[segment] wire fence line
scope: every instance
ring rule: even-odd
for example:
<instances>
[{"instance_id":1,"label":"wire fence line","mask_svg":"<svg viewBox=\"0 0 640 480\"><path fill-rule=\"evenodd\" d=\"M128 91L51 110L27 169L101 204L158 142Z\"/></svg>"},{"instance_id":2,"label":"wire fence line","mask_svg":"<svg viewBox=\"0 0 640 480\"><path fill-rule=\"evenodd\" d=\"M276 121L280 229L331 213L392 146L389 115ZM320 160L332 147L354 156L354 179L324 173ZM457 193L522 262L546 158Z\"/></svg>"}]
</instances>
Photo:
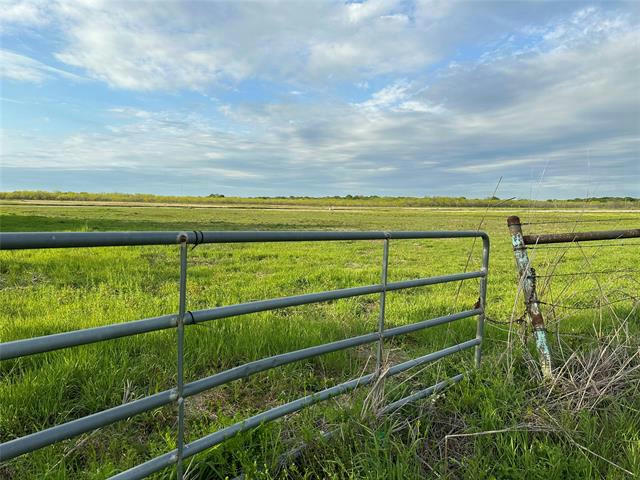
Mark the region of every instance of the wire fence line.
<instances>
[{"instance_id":1,"label":"wire fence line","mask_svg":"<svg viewBox=\"0 0 640 480\"><path fill-rule=\"evenodd\" d=\"M538 303L556 308L570 309L577 310L589 310L596 309L626 301L637 301L638 299L632 296L629 296L624 298L614 300L603 303L595 303L592 305L581 305L575 304L571 305L559 304L550 302L540 301Z\"/></svg>"},{"instance_id":2,"label":"wire fence line","mask_svg":"<svg viewBox=\"0 0 640 480\"><path fill-rule=\"evenodd\" d=\"M602 248L639 247L640 243L626 240L640 238L640 229L636 228L615 230L587 231L575 231L576 224L581 224L594 222L614 224L618 221L633 221L640 222L639 218L588 219L562 220L558 219L541 221L522 222L518 216L512 215L507 218L507 224L511 237L516 265L519 274L518 291L522 288L526 293L524 300L525 306L525 314L517 319L518 323L528 316L534 335L539 356L539 366L544 378L552 378L551 351L547 342L547 331L542 306L550 307L550 313L558 325L560 320L556 318L555 308L572 311L609 308L614 317L619 318L612 305L632 301L635 309L639 299L633 295L626 295L622 298L610 298L603 288L599 277L603 275L618 279L625 278L633 279L634 274L640 273L640 270L631 268L598 269L592 261ZM599 301L589 304L585 302L562 302L562 295L578 283L572 279L577 276L594 279L598 287ZM539 276L532 265L533 258L538 250L558 250L559 252L551 262L550 270ZM581 271L561 272L556 270L565 257L567 250L578 249L583 258ZM522 225L546 225L544 224L573 225L575 229L571 232L523 234ZM563 287L560 296L553 297L551 283L555 277L569 277L573 280ZM539 296L543 290L551 296L550 301L542 300ZM542 289L538 292L537 278L544 278ZM595 249L590 259L584 249ZM488 319L488 323L501 324L492 319ZM560 335L559 329L555 329L556 335ZM594 241L605 242L607 243L593 243ZM509 321L510 326L515 322Z\"/></svg>"}]
</instances>

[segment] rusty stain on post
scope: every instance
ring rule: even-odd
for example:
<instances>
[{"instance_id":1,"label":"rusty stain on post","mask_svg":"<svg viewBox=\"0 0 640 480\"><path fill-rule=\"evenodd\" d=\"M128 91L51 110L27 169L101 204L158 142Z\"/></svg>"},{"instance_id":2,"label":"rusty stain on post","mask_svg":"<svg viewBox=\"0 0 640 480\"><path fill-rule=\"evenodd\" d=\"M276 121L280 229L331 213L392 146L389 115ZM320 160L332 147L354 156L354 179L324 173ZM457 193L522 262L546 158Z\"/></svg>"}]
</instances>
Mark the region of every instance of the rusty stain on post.
<instances>
[{"instance_id":1,"label":"rusty stain on post","mask_svg":"<svg viewBox=\"0 0 640 480\"><path fill-rule=\"evenodd\" d=\"M510 216L507 220L507 224L512 238L512 242L516 264L523 288L526 310L532 326L540 359L542 373L544 378L551 378L551 363L550 352L546 338L546 334L543 317L539 307L539 301L537 297L535 269L531 266L527 253L525 239L522 234L521 223L519 217L515 216Z\"/></svg>"}]
</instances>

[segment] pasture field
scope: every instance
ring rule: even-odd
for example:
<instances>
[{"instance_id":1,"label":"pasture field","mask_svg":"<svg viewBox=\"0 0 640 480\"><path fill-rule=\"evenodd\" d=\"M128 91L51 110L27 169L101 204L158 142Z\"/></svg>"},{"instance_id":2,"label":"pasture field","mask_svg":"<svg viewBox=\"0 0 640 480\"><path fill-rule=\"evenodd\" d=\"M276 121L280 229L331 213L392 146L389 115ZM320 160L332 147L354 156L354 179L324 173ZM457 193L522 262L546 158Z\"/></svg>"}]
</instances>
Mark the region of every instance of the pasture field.
<instances>
[{"instance_id":1,"label":"pasture field","mask_svg":"<svg viewBox=\"0 0 640 480\"><path fill-rule=\"evenodd\" d=\"M441 394L388 416L375 415L380 399L367 398L368 386L238 436L187 461L189 478L277 478L336 479L501 478L543 479L626 478L640 475L640 381L638 296L640 281L640 244L631 240L622 248L535 249L530 254L537 271L544 308L559 382L543 386L535 377L530 350L520 347L520 325L508 323L523 313L522 299L516 299L516 275L505 217L517 213L524 221L565 220L569 223L525 227L525 233L637 228L638 212L548 210L361 208L335 210L312 206L302 209L76 206L2 205L1 231L212 230L474 230L481 226L492 240L483 366L474 371L471 349L386 382L383 400L388 402L462 371L466 379ZM0 252L0 340L7 341L173 313L178 309L178 245ZM134 336L0 363L0 440L5 441L175 386L176 331L172 330ZM383 242L377 241L202 245L188 252L188 310L194 310L274 297L379 283ZM185 328L185 382L191 381L252 360L377 330L378 294L214 321ZM94 479L107 477L175 447L175 406L168 406L14 459L0 466L1 479ZM280 367L187 399L187 442L253 414L375 369L375 344ZM479 269L481 245L470 240L397 240L390 243L389 282ZM468 280L459 289L456 283L388 293L386 310L387 326L401 325L473 307L478 297L476 280ZM475 337L475 317L385 342L387 362L395 363ZM299 458L279 465L277 457L307 441L308 445ZM327 442L318 433L336 429L340 432ZM166 471L156 477L169 479L174 472Z\"/></svg>"}]
</instances>

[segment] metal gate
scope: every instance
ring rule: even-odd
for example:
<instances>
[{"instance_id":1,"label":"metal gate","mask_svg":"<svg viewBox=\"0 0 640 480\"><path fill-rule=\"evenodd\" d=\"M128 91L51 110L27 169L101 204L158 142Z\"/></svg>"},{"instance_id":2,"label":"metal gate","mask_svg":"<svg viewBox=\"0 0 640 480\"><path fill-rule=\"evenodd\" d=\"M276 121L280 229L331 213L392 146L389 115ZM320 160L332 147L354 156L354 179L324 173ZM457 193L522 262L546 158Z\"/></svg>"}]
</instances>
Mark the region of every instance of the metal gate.
<instances>
[{"instance_id":1,"label":"metal gate","mask_svg":"<svg viewBox=\"0 0 640 480\"><path fill-rule=\"evenodd\" d=\"M175 464L178 479L183 478L183 460L218 444L239 433L375 381L381 373L382 343L385 339L474 316L478 316L476 338L393 366L384 372L384 376L391 376L474 346L476 367L480 364L483 334L489 254L489 237L483 232L472 231L364 232L317 232L305 231L239 232L180 232L0 233L0 250L180 244L180 289L178 313L134 321L0 343L0 360L4 360L170 328L177 328L177 383L176 387L0 444L0 461L4 461L156 408L173 403L177 405L177 448L114 476L113 479L140 479ZM383 240L382 276L379 284L263 300L196 311L186 310L187 245L218 243L324 241L352 241L357 240ZM183 380L184 326L208 321L276 309L377 293L380 294L379 324L376 332L273 356L244 364L186 384ZM378 342L376 371L265 411L189 443L184 444L185 399L220 385L289 363L356 346ZM416 239L443 239L447 238L481 238L483 243L482 266L480 270L397 282L387 282L389 240ZM465 280L480 278L479 300L476 308L393 328L385 329L385 292ZM387 412L433 393L463 378L460 374L386 406Z\"/></svg>"}]
</instances>

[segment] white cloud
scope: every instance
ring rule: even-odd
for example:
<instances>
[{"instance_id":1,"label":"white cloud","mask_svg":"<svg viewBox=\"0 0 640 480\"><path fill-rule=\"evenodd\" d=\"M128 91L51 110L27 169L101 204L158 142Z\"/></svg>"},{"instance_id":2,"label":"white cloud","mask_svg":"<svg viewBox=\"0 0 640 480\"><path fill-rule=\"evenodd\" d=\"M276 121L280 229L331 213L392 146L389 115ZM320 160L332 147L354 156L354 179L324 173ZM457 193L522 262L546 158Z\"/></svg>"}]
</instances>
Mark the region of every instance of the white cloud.
<instances>
[{"instance_id":1,"label":"white cloud","mask_svg":"<svg viewBox=\"0 0 640 480\"><path fill-rule=\"evenodd\" d=\"M538 35L550 44L566 45L578 37L604 38L612 32L629 26L628 14L604 15L599 8L581 8L572 2L546 4L544 10L531 3L495 4L446 0L370 0L362 3L326 2L288 2L284 5L271 3L162 1L162 9L155 2L23 0L19 2L5 2L0 9L0 20L6 28L18 26L41 27L45 25L57 35L53 52L60 61L85 70L89 75L114 87L135 90L164 90L217 88L251 78L299 84L310 84L320 88L331 82L347 82L364 84L376 75L405 75L421 71L463 45L482 45L506 26L511 30L527 27L530 35ZM574 12L572 17L530 25L528 19L552 18L569 9ZM526 45L513 48L529 51Z\"/></svg>"},{"instance_id":2,"label":"white cloud","mask_svg":"<svg viewBox=\"0 0 640 480\"><path fill-rule=\"evenodd\" d=\"M426 102L422 101L406 101L401 103L396 107L397 111L401 111L423 113L442 114L446 112L446 109L441 105L432 105Z\"/></svg>"},{"instance_id":3,"label":"white cloud","mask_svg":"<svg viewBox=\"0 0 640 480\"><path fill-rule=\"evenodd\" d=\"M391 0L372 0L367 2L357 3L350 3L346 5L347 17L350 23L358 23L385 15L385 13L396 7L399 2Z\"/></svg>"},{"instance_id":4,"label":"white cloud","mask_svg":"<svg viewBox=\"0 0 640 480\"><path fill-rule=\"evenodd\" d=\"M397 104L408 97L409 93L408 92L411 86L406 80L399 80L391 84L372 94L370 99L355 105L366 110L377 110L383 108L387 108Z\"/></svg>"},{"instance_id":5,"label":"white cloud","mask_svg":"<svg viewBox=\"0 0 640 480\"><path fill-rule=\"evenodd\" d=\"M198 169L199 174L205 175L218 176L231 179L253 179L260 178L263 176L255 172L246 171L229 169L223 168L218 168L205 167Z\"/></svg>"},{"instance_id":6,"label":"white cloud","mask_svg":"<svg viewBox=\"0 0 640 480\"><path fill-rule=\"evenodd\" d=\"M195 175L216 176L231 179L253 179L261 177L251 163L239 158L238 152L246 148L247 139L218 130L200 116L189 114L178 114L170 112L153 112L130 108L114 108L109 110L116 123L108 127L104 133L75 133L61 140L40 138L35 143L32 135L13 136L7 135L5 143L3 166L12 168L27 167L46 169L50 168L66 170L91 169L146 169L152 162L154 170L167 172L177 169L188 169Z\"/></svg>"},{"instance_id":7,"label":"white cloud","mask_svg":"<svg viewBox=\"0 0 640 480\"><path fill-rule=\"evenodd\" d=\"M367 113L374 114L382 110L387 110L399 113L406 113L410 112L417 113L428 113L437 115L441 115L447 112L446 108L442 105L432 103L423 99L416 100L412 98L422 94L428 87L413 84L404 79L398 80L373 93L369 99L363 102L353 105Z\"/></svg>"},{"instance_id":8,"label":"white cloud","mask_svg":"<svg viewBox=\"0 0 640 480\"><path fill-rule=\"evenodd\" d=\"M33 59L4 49L0 49L0 77L21 82L34 83L41 83L49 78L58 77L62 77L74 81L80 81L84 79L79 76L45 64Z\"/></svg>"},{"instance_id":9,"label":"white cloud","mask_svg":"<svg viewBox=\"0 0 640 480\"><path fill-rule=\"evenodd\" d=\"M210 114L127 107L111 108L112 121L107 131L75 133L62 141L32 134L28 137L5 134L4 165L20 168L83 169L134 169L138 174L188 177L193 181L219 181L244 193L361 193L430 194L451 192L452 187L466 195L488 195L499 175L506 176L503 185L520 191L548 164L545 181L575 193L591 176L599 179L609 193L640 194L639 96L640 40L637 17L599 8L586 10L570 1L544 8L523 2L500 3L500 9L489 3L429 1L401 11L407 3L350 4L318 2L286 4L287 16L270 4L216 3L194 10L191 4L163 3L164 10L139 2L114 7L112 2L84 5L69 2L58 6L56 16L66 29L58 58L115 87L136 90L220 89L219 104L206 100ZM282 86L279 96L242 102L225 93L243 78ZM22 58L11 58L12 77L36 83L55 73ZM428 69L433 60L469 41L485 55L469 58L449 56L444 63L456 68ZM346 100L331 82L342 82L358 95ZM509 34L495 39L496 24ZM591 174L585 175L586 163L591 163Z\"/></svg>"},{"instance_id":10,"label":"white cloud","mask_svg":"<svg viewBox=\"0 0 640 480\"><path fill-rule=\"evenodd\" d=\"M41 26L49 23L49 18L46 14L47 5L45 1L20 1L4 0L0 2L0 31L4 30L12 25Z\"/></svg>"},{"instance_id":11,"label":"white cloud","mask_svg":"<svg viewBox=\"0 0 640 480\"><path fill-rule=\"evenodd\" d=\"M268 3L210 3L163 2L160 9L155 2L75 1L58 2L24 2L5 15L6 24L29 24L35 27L47 19L54 28L58 28L62 42L57 42L54 53L58 60L87 71L89 75L114 87L135 90L172 90L184 88L198 90L230 84L253 77L319 85L328 81L366 81L368 76L401 71L410 72L425 66L436 57L429 44L429 31L411 27L404 2L371 0L363 3L321 2L292 2L279 6Z\"/></svg>"}]
</instances>

